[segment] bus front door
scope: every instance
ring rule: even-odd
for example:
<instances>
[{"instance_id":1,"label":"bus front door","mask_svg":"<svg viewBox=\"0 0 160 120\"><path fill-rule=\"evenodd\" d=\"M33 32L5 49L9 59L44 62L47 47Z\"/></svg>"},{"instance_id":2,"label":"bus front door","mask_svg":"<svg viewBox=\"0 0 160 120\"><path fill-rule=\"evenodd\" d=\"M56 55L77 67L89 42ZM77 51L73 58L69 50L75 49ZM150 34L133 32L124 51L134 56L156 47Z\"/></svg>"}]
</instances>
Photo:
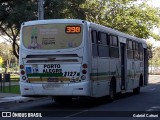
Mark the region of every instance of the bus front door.
<instances>
[{"instance_id":1,"label":"bus front door","mask_svg":"<svg viewBox=\"0 0 160 120\"><path fill-rule=\"evenodd\" d=\"M124 43L120 43L120 47L121 59L121 90L125 90L126 88L126 77L125 76L126 72L125 68L126 70L126 50L125 49L126 47Z\"/></svg>"},{"instance_id":2,"label":"bus front door","mask_svg":"<svg viewBox=\"0 0 160 120\"><path fill-rule=\"evenodd\" d=\"M147 85L148 83L148 53L146 48L144 48L144 85Z\"/></svg>"}]
</instances>

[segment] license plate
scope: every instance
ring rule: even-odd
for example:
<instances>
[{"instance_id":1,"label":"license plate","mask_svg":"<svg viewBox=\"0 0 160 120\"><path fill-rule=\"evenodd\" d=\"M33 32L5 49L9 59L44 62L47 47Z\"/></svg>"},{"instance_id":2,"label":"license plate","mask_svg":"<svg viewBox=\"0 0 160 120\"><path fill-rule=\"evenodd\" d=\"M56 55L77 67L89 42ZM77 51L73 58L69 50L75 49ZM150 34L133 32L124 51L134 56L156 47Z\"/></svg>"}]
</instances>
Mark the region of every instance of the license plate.
<instances>
[{"instance_id":1,"label":"license plate","mask_svg":"<svg viewBox=\"0 0 160 120\"><path fill-rule=\"evenodd\" d=\"M44 89L48 89L57 88L63 87L63 85L62 84L58 84L46 83L48 84L44 84L42 85Z\"/></svg>"},{"instance_id":2,"label":"license plate","mask_svg":"<svg viewBox=\"0 0 160 120\"><path fill-rule=\"evenodd\" d=\"M48 80L46 81L51 82L58 82L60 80L57 78L48 78Z\"/></svg>"}]
</instances>

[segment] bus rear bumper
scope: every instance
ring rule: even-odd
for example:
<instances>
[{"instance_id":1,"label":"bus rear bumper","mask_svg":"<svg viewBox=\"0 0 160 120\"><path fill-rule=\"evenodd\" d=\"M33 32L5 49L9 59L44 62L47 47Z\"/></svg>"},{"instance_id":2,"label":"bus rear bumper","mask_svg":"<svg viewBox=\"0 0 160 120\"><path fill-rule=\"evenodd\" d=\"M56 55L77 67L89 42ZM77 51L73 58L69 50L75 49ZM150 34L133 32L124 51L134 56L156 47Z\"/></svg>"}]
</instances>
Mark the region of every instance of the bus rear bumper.
<instances>
[{"instance_id":1,"label":"bus rear bumper","mask_svg":"<svg viewBox=\"0 0 160 120\"><path fill-rule=\"evenodd\" d=\"M90 90L90 86L89 81L85 82L76 83L60 84L56 84L56 87L55 84L51 83L42 83L44 84L36 83L28 83L20 82L20 87L21 95L24 96L89 96L91 95Z\"/></svg>"}]
</instances>

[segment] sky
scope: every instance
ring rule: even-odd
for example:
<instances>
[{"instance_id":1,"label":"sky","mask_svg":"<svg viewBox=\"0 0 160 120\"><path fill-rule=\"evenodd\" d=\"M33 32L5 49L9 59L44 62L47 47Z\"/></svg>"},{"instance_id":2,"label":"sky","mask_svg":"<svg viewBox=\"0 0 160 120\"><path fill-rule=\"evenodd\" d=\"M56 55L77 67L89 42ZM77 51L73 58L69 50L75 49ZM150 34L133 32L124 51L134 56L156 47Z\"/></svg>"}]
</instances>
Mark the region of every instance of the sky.
<instances>
[{"instance_id":1,"label":"sky","mask_svg":"<svg viewBox=\"0 0 160 120\"><path fill-rule=\"evenodd\" d=\"M149 0L149 4L152 5L156 7L160 7L160 0Z\"/></svg>"},{"instance_id":2,"label":"sky","mask_svg":"<svg viewBox=\"0 0 160 120\"><path fill-rule=\"evenodd\" d=\"M150 0L148 3L148 4L153 6L156 7L160 7L160 0ZM154 47L160 47L160 41L156 41L152 38L149 38L148 41L153 44ZM160 29L156 29L156 27L153 31L154 33L159 34L160 33Z\"/></svg>"},{"instance_id":3,"label":"sky","mask_svg":"<svg viewBox=\"0 0 160 120\"><path fill-rule=\"evenodd\" d=\"M149 0L148 4L155 7L159 7L160 9L160 0ZM159 34L160 32L160 30L159 30L155 28L153 31L155 32L153 33Z\"/></svg>"}]
</instances>

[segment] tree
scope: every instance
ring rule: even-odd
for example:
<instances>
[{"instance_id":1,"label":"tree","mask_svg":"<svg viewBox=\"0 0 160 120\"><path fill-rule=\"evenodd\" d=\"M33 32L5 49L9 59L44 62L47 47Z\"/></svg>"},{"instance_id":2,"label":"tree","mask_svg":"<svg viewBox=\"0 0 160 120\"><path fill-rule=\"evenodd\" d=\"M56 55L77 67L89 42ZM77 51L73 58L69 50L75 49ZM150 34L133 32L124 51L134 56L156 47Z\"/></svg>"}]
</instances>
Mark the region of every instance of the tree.
<instances>
[{"instance_id":1,"label":"tree","mask_svg":"<svg viewBox=\"0 0 160 120\"><path fill-rule=\"evenodd\" d=\"M19 55L18 54L19 50L18 39L19 41L20 26L24 21L33 20L37 18L37 11L36 2L34 0L30 1L26 0L1 0L0 3L0 29L1 35L7 36L10 38L6 40L9 41L12 45L13 53L18 59Z\"/></svg>"},{"instance_id":2,"label":"tree","mask_svg":"<svg viewBox=\"0 0 160 120\"><path fill-rule=\"evenodd\" d=\"M151 58L153 66L157 67L160 66L160 58L159 60L160 56L160 47L158 47L154 49L154 51L152 59Z\"/></svg>"},{"instance_id":3,"label":"tree","mask_svg":"<svg viewBox=\"0 0 160 120\"><path fill-rule=\"evenodd\" d=\"M84 8L86 17L87 20L101 24L118 30L132 35L141 38L147 38L151 35L150 32L151 29L156 26L159 26L160 20L160 14L159 9L155 8L152 7L146 4L147 0L145 0L142 2L137 2L140 0L95 0L89 1L91 0L86 0L86 3L82 5L82 8Z\"/></svg>"},{"instance_id":4,"label":"tree","mask_svg":"<svg viewBox=\"0 0 160 120\"><path fill-rule=\"evenodd\" d=\"M19 49L18 40L19 40L20 26L22 22L38 19L38 1L36 0L12 0L1 0L0 3L0 32L3 34L0 34L1 35L5 35L9 37L10 38L6 40L12 44L13 52L13 53L18 59L19 55L18 53ZM83 19L85 15L84 15L82 10L79 6L86 0L45 0L44 9L45 7L45 19L50 19L69 18L81 18Z\"/></svg>"},{"instance_id":5,"label":"tree","mask_svg":"<svg viewBox=\"0 0 160 120\"><path fill-rule=\"evenodd\" d=\"M151 35L154 36L150 31L153 27L157 26L158 27L160 19L160 10L147 5L146 2L148 0L92 0L45 0L44 8L45 10L45 16L44 14L45 19L50 19L71 18L84 19L104 25L121 31L141 38L146 38ZM18 53L19 49L18 40L19 40L20 26L22 22L38 19L38 5L37 0L1 0L0 3L0 31L2 35L6 35L9 37L8 41L11 42L13 50L13 54L18 58L19 57ZM138 1L143 1L141 2L136 2Z\"/></svg>"},{"instance_id":6,"label":"tree","mask_svg":"<svg viewBox=\"0 0 160 120\"><path fill-rule=\"evenodd\" d=\"M45 13L44 17L45 15L45 19L58 19L62 18L62 19L66 18L70 18L85 19L85 15L83 9L82 10L81 5L86 1L84 0L45 0L44 9Z\"/></svg>"},{"instance_id":7,"label":"tree","mask_svg":"<svg viewBox=\"0 0 160 120\"><path fill-rule=\"evenodd\" d=\"M152 32L150 32L150 35L156 40L160 40L160 36Z\"/></svg>"},{"instance_id":8,"label":"tree","mask_svg":"<svg viewBox=\"0 0 160 120\"><path fill-rule=\"evenodd\" d=\"M4 58L3 59L3 63L5 68L5 73L7 73L9 67L12 59L14 58L12 53L11 50L12 52L11 48L12 50L11 46L5 43L0 43L0 57Z\"/></svg>"},{"instance_id":9,"label":"tree","mask_svg":"<svg viewBox=\"0 0 160 120\"><path fill-rule=\"evenodd\" d=\"M102 0L101 1L97 0L86 0L86 2L80 6L83 8L83 9L85 13L85 16L86 20L97 23L97 24L101 24L104 25L105 21L106 23L105 18L105 14L107 10L106 1Z\"/></svg>"},{"instance_id":10,"label":"tree","mask_svg":"<svg viewBox=\"0 0 160 120\"><path fill-rule=\"evenodd\" d=\"M153 44L148 41L147 42L148 55L149 60L153 58Z\"/></svg>"}]
</instances>

